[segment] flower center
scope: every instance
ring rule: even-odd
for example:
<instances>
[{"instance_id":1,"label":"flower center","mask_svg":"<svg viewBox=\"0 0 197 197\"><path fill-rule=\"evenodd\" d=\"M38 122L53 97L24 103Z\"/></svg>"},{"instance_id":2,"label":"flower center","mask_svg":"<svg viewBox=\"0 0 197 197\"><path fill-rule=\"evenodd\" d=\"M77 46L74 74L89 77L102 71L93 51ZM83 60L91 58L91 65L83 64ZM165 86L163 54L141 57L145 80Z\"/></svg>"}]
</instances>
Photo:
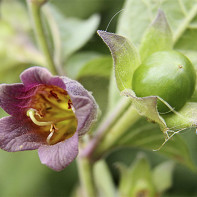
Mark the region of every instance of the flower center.
<instances>
[{"instance_id":1,"label":"flower center","mask_svg":"<svg viewBox=\"0 0 197 197\"><path fill-rule=\"evenodd\" d=\"M46 142L51 145L67 139L74 135L77 127L77 120L75 115L75 111L70 98L66 91L56 86L39 85L36 90L34 95L31 100L27 111L27 115L31 120L35 124L40 127L39 131L47 135Z\"/></svg>"}]
</instances>

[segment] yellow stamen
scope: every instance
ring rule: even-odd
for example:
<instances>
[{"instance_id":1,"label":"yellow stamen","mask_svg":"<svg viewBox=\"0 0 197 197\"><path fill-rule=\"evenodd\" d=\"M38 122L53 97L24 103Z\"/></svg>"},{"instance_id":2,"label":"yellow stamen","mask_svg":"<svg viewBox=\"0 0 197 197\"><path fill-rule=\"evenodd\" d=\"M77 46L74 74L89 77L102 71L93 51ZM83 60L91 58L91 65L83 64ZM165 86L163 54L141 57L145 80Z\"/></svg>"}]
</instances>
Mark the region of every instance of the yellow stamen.
<instances>
[{"instance_id":1,"label":"yellow stamen","mask_svg":"<svg viewBox=\"0 0 197 197\"><path fill-rule=\"evenodd\" d=\"M52 124L52 122L41 122L37 120L36 121L35 114L36 116L36 111L33 109L29 109L27 112L27 116L30 117L31 121L32 119L32 122L39 126L47 126Z\"/></svg>"}]
</instances>

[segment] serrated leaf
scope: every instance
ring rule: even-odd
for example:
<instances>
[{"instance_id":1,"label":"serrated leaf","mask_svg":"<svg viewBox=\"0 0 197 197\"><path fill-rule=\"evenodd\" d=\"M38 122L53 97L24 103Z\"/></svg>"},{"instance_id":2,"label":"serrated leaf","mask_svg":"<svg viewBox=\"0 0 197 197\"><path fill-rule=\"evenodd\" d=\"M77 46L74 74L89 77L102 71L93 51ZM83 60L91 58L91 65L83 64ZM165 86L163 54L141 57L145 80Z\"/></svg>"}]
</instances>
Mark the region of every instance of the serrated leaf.
<instances>
[{"instance_id":1,"label":"serrated leaf","mask_svg":"<svg viewBox=\"0 0 197 197\"><path fill-rule=\"evenodd\" d=\"M67 18L51 5L49 7L49 5L45 8L44 12L48 21L51 31L53 39L56 59L61 62L68 58L69 56L78 50L84 45L85 45L95 32L98 26L100 19L99 15L96 14L85 20L83 20L75 18Z\"/></svg>"},{"instance_id":2,"label":"serrated leaf","mask_svg":"<svg viewBox=\"0 0 197 197\"><path fill-rule=\"evenodd\" d=\"M86 63L83 67L79 72L77 76L77 78L85 77L90 76L104 77L108 78L110 75L112 68L112 60L111 56L101 56L101 57L93 59Z\"/></svg>"},{"instance_id":3,"label":"serrated leaf","mask_svg":"<svg viewBox=\"0 0 197 197\"><path fill-rule=\"evenodd\" d=\"M114 64L116 81L119 91L123 91L125 89L130 89L132 84L132 77L135 70L140 64L140 58L138 53L137 50L134 45L128 41L125 37L111 33L99 30L98 33L99 35L103 40L109 48L112 54Z\"/></svg>"},{"instance_id":4,"label":"serrated leaf","mask_svg":"<svg viewBox=\"0 0 197 197\"><path fill-rule=\"evenodd\" d=\"M163 11L159 9L159 10L155 19L153 22L146 31L143 37L142 36L142 41L140 47L140 55L142 60L143 60L155 52L160 51L167 50L171 50L173 45L173 42L172 33L167 21L167 20Z\"/></svg>"},{"instance_id":5,"label":"serrated leaf","mask_svg":"<svg viewBox=\"0 0 197 197\"><path fill-rule=\"evenodd\" d=\"M161 194L162 193L168 189L172 186L172 174L174 169L175 163L172 161L169 161L162 163L155 167L153 171L153 178L154 184L157 190L157 192Z\"/></svg>"}]
</instances>

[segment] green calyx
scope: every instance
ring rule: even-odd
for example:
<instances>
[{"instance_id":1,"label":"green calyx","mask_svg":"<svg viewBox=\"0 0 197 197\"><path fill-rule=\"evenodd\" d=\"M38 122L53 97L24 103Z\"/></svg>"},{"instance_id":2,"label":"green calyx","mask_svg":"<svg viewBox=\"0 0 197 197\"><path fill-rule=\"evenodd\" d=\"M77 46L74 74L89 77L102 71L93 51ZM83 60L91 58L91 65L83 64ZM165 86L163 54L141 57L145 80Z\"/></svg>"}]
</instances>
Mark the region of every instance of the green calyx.
<instances>
[{"instance_id":1,"label":"green calyx","mask_svg":"<svg viewBox=\"0 0 197 197\"><path fill-rule=\"evenodd\" d=\"M196 79L196 74L193 66L189 59L182 54L175 51L171 50L169 51L165 51L157 52L146 58L142 64L138 67L134 73L132 81L132 88L137 96L139 97L154 96L158 96L167 102L173 108L177 111L177 110L181 109L192 95L194 91L195 87ZM171 111L162 101L158 101L157 106L159 113L165 113Z\"/></svg>"}]
</instances>

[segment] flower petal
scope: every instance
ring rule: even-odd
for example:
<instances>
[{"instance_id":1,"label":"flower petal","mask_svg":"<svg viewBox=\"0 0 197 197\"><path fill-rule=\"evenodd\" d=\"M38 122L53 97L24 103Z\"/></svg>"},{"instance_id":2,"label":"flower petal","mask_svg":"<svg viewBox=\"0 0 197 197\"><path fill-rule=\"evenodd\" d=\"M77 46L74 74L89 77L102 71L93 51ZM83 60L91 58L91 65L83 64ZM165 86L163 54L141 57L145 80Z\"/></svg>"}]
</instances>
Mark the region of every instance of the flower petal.
<instances>
[{"instance_id":1,"label":"flower petal","mask_svg":"<svg viewBox=\"0 0 197 197\"><path fill-rule=\"evenodd\" d=\"M62 77L63 80L66 85L66 90L68 93L72 101L78 121L78 125L77 130L79 133L79 135L82 135L87 132L90 128L93 122L96 121L97 117L97 111L98 107L95 100L91 94L79 83L78 82L65 77Z\"/></svg>"},{"instance_id":2,"label":"flower petal","mask_svg":"<svg viewBox=\"0 0 197 197\"><path fill-rule=\"evenodd\" d=\"M15 116L20 116L27 112L26 111L25 108L28 107L29 101L34 94L35 94L36 88L39 85L43 85L41 84L48 85L54 85L64 89L66 89L65 85L62 79L58 76L54 77L51 74L47 69L39 67L31 67L23 72L20 77L23 83L24 84L15 84L11 85L7 84L1 84L0 87L0 107L1 107L9 114Z\"/></svg>"},{"instance_id":3,"label":"flower petal","mask_svg":"<svg viewBox=\"0 0 197 197\"><path fill-rule=\"evenodd\" d=\"M76 157L78 153L78 133L76 132L72 137L62 142L56 143L58 144L52 145L50 146L46 145L39 147L38 152L41 162L42 163L55 170L58 171L62 170L72 162Z\"/></svg>"},{"instance_id":4,"label":"flower petal","mask_svg":"<svg viewBox=\"0 0 197 197\"><path fill-rule=\"evenodd\" d=\"M21 80L23 83L25 87L33 87L41 84L50 85L54 85L59 87L63 89L67 88L65 86L65 85L60 77L56 76L52 76L50 72L45 68L41 67L32 67L30 68L25 70L20 76Z\"/></svg>"},{"instance_id":5,"label":"flower petal","mask_svg":"<svg viewBox=\"0 0 197 197\"><path fill-rule=\"evenodd\" d=\"M20 119L10 116L0 119L0 129L1 127L0 134L0 148L10 152L20 151L27 150L32 150L36 149L41 145L45 143L46 137L46 136L39 134L36 132L38 128L31 123L28 119L22 118L24 119Z\"/></svg>"},{"instance_id":6,"label":"flower petal","mask_svg":"<svg viewBox=\"0 0 197 197\"><path fill-rule=\"evenodd\" d=\"M22 116L23 114L24 108L27 107L29 99L30 99L32 95L34 95L35 88L29 89L25 88L23 84L12 84L14 85L1 84L0 87L0 107L4 109L8 114L15 116Z\"/></svg>"}]
</instances>

